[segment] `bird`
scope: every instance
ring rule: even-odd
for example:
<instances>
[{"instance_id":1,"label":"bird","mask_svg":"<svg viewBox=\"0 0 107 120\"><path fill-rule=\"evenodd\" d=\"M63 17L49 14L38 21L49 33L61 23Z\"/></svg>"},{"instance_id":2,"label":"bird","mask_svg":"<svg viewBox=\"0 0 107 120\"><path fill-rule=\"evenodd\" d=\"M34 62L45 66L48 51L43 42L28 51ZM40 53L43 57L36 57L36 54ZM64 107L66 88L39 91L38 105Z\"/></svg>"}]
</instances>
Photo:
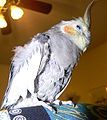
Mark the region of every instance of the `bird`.
<instances>
[{"instance_id":1,"label":"bird","mask_svg":"<svg viewBox=\"0 0 107 120\"><path fill-rule=\"evenodd\" d=\"M15 53L11 62L11 63L8 86L4 96L3 102L1 106L1 109L6 108L10 108L13 106L17 105L25 100L32 98L32 96L39 101L47 102L51 103L58 99L60 95L61 95L68 85L71 80L70 78L72 77L72 73L79 60L80 56L85 52L88 47L90 43L91 34L90 33L90 16L91 6L93 5L94 1L94 0L87 6L83 17L74 18L68 21L63 20L59 23L55 25L45 32L34 35L30 42L29 42L23 46L19 46L14 49Z\"/></svg>"}]
</instances>

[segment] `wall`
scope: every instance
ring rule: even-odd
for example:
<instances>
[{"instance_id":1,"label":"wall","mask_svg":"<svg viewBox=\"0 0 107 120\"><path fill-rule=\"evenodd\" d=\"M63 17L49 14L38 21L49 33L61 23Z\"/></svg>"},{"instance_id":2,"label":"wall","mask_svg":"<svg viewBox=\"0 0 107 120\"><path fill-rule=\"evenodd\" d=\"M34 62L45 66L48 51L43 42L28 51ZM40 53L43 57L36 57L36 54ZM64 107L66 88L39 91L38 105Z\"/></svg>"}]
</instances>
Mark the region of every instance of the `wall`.
<instances>
[{"instance_id":1,"label":"wall","mask_svg":"<svg viewBox=\"0 0 107 120\"><path fill-rule=\"evenodd\" d=\"M0 63L0 104L2 100L2 96L3 97L7 84L8 77L9 71L9 65L1 65Z\"/></svg>"}]
</instances>

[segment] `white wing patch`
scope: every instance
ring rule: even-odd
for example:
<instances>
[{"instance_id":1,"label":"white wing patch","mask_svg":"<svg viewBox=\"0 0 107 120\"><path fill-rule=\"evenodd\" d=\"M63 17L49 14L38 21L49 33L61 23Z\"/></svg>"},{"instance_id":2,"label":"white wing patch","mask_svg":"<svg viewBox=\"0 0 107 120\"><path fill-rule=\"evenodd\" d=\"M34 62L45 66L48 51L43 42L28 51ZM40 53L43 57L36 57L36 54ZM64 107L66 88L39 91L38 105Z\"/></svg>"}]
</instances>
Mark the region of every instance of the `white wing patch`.
<instances>
[{"instance_id":1,"label":"white wing patch","mask_svg":"<svg viewBox=\"0 0 107 120\"><path fill-rule=\"evenodd\" d=\"M4 101L2 105L3 107L4 105L6 106L16 103L20 96L24 99L25 97L26 99L27 91L28 89L31 94L35 93L34 92L34 81L39 71L39 69L41 62L43 56L44 44L43 44L34 38L33 38L31 42L28 44L27 44L23 47L17 47L15 50L15 54L13 58L13 60L12 62L14 67L12 73L13 71L13 78L11 75L10 78L11 78L9 82L7 91L5 95ZM47 44L46 42L45 44Z\"/></svg>"}]
</instances>

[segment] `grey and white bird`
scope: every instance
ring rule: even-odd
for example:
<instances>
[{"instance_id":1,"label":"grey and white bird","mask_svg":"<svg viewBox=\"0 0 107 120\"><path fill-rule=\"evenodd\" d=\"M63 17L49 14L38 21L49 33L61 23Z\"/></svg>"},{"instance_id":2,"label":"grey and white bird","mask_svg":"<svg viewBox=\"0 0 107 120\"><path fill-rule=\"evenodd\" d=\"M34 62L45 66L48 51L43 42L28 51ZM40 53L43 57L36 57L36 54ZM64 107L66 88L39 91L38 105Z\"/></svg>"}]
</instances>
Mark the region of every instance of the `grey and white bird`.
<instances>
[{"instance_id":1,"label":"grey and white bird","mask_svg":"<svg viewBox=\"0 0 107 120\"><path fill-rule=\"evenodd\" d=\"M3 103L1 107L2 108L6 108L13 105L13 106L23 102L23 100L31 98L34 96L39 100L43 101L52 102L56 100L62 93L70 82L70 77L74 68L78 61L80 56L87 48L90 42L90 33L89 29L90 25L90 9L94 0L88 5L83 18L81 17L73 19L69 21L62 21L58 24L54 26L46 32L40 33L34 36L30 42L22 47L20 46L15 48L15 54L12 61L10 73L8 86L6 91L5 94Z\"/></svg>"}]
</instances>

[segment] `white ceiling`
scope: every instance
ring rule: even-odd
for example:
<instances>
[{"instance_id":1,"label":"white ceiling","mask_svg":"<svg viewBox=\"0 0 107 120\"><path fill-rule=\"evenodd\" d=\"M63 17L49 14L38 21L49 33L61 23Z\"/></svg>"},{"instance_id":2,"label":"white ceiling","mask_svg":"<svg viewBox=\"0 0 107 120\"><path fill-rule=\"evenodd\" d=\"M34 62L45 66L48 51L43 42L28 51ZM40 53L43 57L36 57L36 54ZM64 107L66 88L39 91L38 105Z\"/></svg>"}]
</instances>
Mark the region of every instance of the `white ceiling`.
<instances>
[{"instance_id":1,"label":"white ceiling","mask_svg":"<svg viewBox=\"0 0 107 120\"><path fill-rule=\"evenodd\" d=\"M15 46L22 45L28 41L36 34L39 32L44 32L44 31L49 29L50 27L59 22L62 20L69 20L73 17L83 16L84 12L86 7L90 1L91 0L41 0L52 4L52 10L48 15L37 12L24 9L25 15L24 13L24 17L17 21L13 21L10 17L11 21L12 33L7 35L2 35L0 31L0 64L9 64L10 61L12 56L12 50ZM107 4L107 0L98 0L100 1L96 2L92 9L92 17L91 15L92 20L91 27L92 37L92 41L91 45L89 49L93 49L98 46L106 42L107 42Z\"/></svg>"}]
</instances>

